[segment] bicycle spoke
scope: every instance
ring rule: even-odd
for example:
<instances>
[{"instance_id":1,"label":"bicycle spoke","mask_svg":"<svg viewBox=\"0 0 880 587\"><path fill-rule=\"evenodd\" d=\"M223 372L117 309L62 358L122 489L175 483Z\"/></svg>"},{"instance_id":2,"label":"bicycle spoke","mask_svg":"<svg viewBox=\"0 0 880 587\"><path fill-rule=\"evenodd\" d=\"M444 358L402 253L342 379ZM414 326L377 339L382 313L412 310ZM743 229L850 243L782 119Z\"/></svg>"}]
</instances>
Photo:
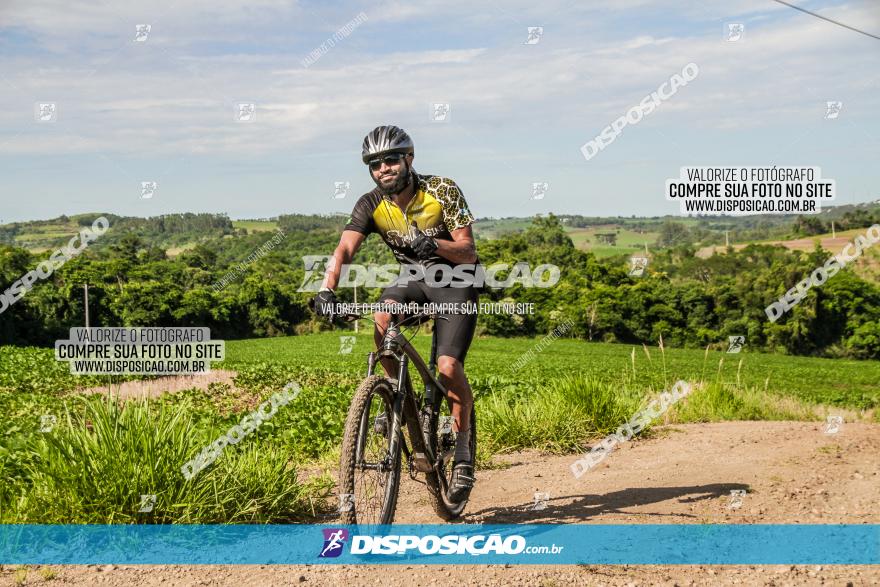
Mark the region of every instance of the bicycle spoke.
<instances>
[{"instance_id":1,"label":"bicycle spoke","mask_svg":"<svg viewBox=\"0 0 880 587\"><path fill-rule=\"evenodd\" d=\"M362 436L359 440L360 461L354 465L354 505L358 523L369 524L380 523L392 469L390 461L389 448L388 427L381 424L381 414L390 412L391 405L382 395L373 394L365 408L364 417L367 425L360 428Z\"/></svg>"}]
</instances>

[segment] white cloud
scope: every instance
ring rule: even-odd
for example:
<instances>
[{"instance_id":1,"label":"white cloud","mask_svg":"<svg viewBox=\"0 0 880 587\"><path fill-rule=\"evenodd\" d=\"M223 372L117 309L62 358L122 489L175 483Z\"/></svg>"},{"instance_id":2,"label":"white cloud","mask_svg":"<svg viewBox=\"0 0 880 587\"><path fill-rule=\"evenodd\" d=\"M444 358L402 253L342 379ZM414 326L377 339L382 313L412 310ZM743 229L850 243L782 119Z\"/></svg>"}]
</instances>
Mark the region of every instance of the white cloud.
<instances>
[{"instance_id":1,"label":"white cloud","mask_svg":"<svg viewBox=\"0 0 880 587\"><path fill-rule=\"evenodd\" d=\"M469 120L472 128L518 125L582 129L587 139L692 60L700 65L701 76L658 110L671 120L680 116L696 127L760 126L772 123L779 108L804 108L806 87L823 94L839 88L871 95L877 89L866 83L864 72L876 71L877 57L852 50L861 43L856 34L817 19L773 11L787 18L748 26L743 43L726 43L717 22L674 35L658 30L612 37L569 34L582 25L572 17L534 47L487 45L485 37L473 38L475 47L412 49L376 54L367 40L378 31L356 31L308 70L298 64L306 52L254 54L234 49L215 55L196 52L182 30L202 27L197 39L209 38L212 27L244 22L247 27L269 25L272 14L298 12L300 7L276 0L222 3L191 0L168 5L167 27L178 31L174 44L162 52L149 44L121 47L119 54L78 55L56 64L27 56L9 57L4 74L22 91L15 106L0 110L0 124L17 132L32 125L32 100L54 95L64 102L65 130L83 138L70 144L38 131L0 147L5 152L29 153L104 150L109 153L213 153L252 157L268 152L313 148L313 142L367 128L378 120L408 120L427 125L427 103L440 99L452 101L455 120ZM38 32L52 31L56 42L69 42L83 29L115 28L119 20L79 0L62 11L42 0L30 3L15 1L8 9L19 23ZM424 4L389 2L372 6L364 26L461 9L462 3L432 2ZM231 111L236 100L257 102L257 121L251 124L234 124ZM659 9L674 3L634 0L612 5L617 16L624 10ZM854 22L870 21L871 10L846 6L836 10ZM575 14L589 13L588 26L601 29L601 11L574 6ZM734 7L740 11L772 10L763 2L741 0ZM533 6L515 10L504 4L505 10L525 19L539 13ZM443 34L446 25L425 28L425 35ZM212 20L189 23L187 17L211 14ZM135 7L124 5L125 17L137 18ZM502 26L519 27L514 21Z\"/></svg>"}]
</instances>

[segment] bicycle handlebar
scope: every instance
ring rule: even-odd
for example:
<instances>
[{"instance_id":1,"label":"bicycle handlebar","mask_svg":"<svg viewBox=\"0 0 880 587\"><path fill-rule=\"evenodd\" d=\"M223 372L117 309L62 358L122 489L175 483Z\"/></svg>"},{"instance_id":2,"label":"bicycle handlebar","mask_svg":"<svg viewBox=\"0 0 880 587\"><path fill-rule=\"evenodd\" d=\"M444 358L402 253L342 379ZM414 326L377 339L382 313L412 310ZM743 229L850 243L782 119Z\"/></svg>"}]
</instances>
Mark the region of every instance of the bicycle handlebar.
<instances>
[{"instance_id":1,"label":"bicycle handlebar","mask_svg":"<svg viewBox=\"0 0 880 587\"><path fill-rule=\"evenodd\" d=\"M403 326L412 320L423 318L434 319L441 319L448 320L448 317L440 315L436 312L418 312L405 318L396 324L399 326ZM368 314L373 313L371 312L358 313L353 312L349 313L337 314L334 316L347 322L353 322L362 318L369 318Z\"/></svg>"}]
</instances>

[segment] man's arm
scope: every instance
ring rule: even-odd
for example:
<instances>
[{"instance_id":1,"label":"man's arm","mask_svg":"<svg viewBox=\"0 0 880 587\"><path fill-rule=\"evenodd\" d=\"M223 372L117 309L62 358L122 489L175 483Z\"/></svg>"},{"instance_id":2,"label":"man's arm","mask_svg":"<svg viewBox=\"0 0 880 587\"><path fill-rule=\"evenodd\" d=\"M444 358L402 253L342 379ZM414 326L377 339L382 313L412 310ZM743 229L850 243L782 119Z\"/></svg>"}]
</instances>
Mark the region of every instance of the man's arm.
<instances>
[{"instance_id":1,"label":"man's arm","mask_svg":"<svg viewBox=\"0 0 880 587\"><path fill-rule=\"evenodd\" d=\"M366 235L353 230L344 230L341 237L338 245L329 261L327 270L323 281L321 285L321 289L328 288L334 290L338 285L342 267L350 262L366 237Z\"/></svg>"},{"instance_id":2,"label":"man's arm","mask_svg":"<svg viewBox=\"0 0 880 587\"><path fill-rule=\"evenodd\" d=\"M476 250L472 232L472 227L470 225L453 230L450 234L453 240L451 241L436 239L438 246L436 254L445 258L455 263L475 263L477 259Z\"/></svg>"},{"instance_id":3,"label":"man's arm","mask_svg":"<svg viewBox=\"0 0 880 587\"><path fill-rule=\"evenodd\" d=\"M471 226L475 220L470 211L461 189L451 180L446 179L451 185L448 191L447 198L442 201L444 222L453 240L449 241L437 239L438 247L434 253L456 263L476 263L477 259L476 250Z\"/></svg>"}]
</instances>

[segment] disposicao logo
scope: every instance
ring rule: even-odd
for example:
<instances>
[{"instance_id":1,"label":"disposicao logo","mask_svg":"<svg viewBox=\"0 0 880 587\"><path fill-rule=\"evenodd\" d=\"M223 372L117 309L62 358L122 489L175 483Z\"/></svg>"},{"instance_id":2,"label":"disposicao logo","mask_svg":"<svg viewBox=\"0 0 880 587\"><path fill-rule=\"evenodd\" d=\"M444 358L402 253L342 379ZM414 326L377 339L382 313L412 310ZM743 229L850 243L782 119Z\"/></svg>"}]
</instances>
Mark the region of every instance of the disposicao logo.
<instances>
[{"instance_id":1,"label":"disposicao logo","mask_svg":"<svg viewBox=\"0 0 880 587\"><path fill-rule=\"evenodd\" d=\"M324 541L321 553L319 554L319 558L334 558L340 556L343 551L344 542L349 538L349 531L345 529L323 529Z\"/></svg>"},{"instance_id":2,"label":"disposicao logo","mask_svg":"<svg viewBox=\"0 0 880 587\"><path fill-rule=\"evenodd\" d=\"M438 536L434 535L422 536L409 535L369 536L355 535L352 540L351 554L397 555L406 554L408 550L416 550L421 554L428 555L441 554L439 555L462 554L476 555L491 554L513 555L531 551L526 546L525 538L515 535L504 537L498 534L491 534L487 536L481 535L470 536L454 535ZM538 547L545 548L550 552L550 547Z\"/></svg>"},{"instance_id":3,"label":"disposicao logo","mask_svg":"<svg viewBox=\"0 0 880 587\"><path fill-rule=\"evenodd\" d=\"M342 554L345 542L350 539L350 555L407 555L414 551L422 555L520 555L557 555L563 551L564 546L550 545L528 546L524 537L520 535L483 534L473 535L428 535L424 536L410 535L384 535L376 536L351 534L345 529L323 529L324 545L319 557L324 558L338 557Z\"/></svg>"}]
</instances>

